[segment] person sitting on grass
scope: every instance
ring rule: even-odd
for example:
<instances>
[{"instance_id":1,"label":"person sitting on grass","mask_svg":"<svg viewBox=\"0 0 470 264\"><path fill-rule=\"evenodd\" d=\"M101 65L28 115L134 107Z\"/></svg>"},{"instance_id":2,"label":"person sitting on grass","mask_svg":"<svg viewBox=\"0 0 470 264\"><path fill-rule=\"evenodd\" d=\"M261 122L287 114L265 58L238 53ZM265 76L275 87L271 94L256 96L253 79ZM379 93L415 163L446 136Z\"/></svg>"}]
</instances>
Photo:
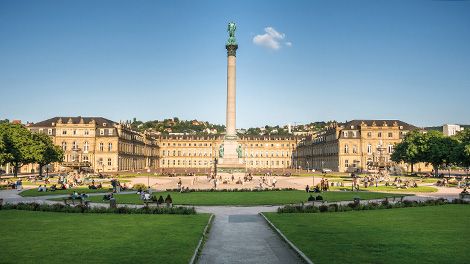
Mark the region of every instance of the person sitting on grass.
<instances>
[{"instance_id":1,"label":"person sitting on grass","mask_svg":"<svg viewBox=\"0 0 470 264\"><path fill-rule=\"evenodd\" d=\"M467 188L464 188L462 192L460 193L463 194L469 194L469 191L468 193Z\"/></svg>"},{"instance_id":2,"label":"person sitting on grass","mask_svg":"<svg viewBox=\"0 0 470 264\"><path fill-rule=\"evenodd\" d=\"M103 197L103 201L109 201L112 197L113 199L113 193L108 193L110 194L105 194Z\"/></svg>"},{"instance_id":3,"label":"person sitting on grass","mask_svg":"<svg viewBox=\"0 0 470 264\"><path fill-rule=\"evenodd\" d=\"M57 188L55 184L50 187L50 191L52 192L56 191Z\"/></svg>"},{"instance_id":4,"label":"person sitting on grass","mask_svg":"<svg viewBox=\"0 0 470 264\"><path fill-rule=\"evenodd\" d=\"M80 197L78 193L75 191L70 195L71 200L72 199L76 199Z\"/></svg>"},{"instance_id":5,"label":"person sitting on grass","mask_svg":"<svg viewBox=\"0 0 470 264\"><path fill-rule=\"evenodd\" d=\"M42 185L39 185L38 189L36 190L39 192L43 192L43 188Z\"/></svg>"},{"instance_id":6,"label":"person sitting on grass","mask_svg":"<svg viewBox=\"0 0 470 264\"><path fill-rule=\"evenodd\" d=\"M172 199L169 193L165 199L165 202L167 206L168 207L172 207Z\"/></svg>"},{"instance_id":7,"label":"person sitting on grass","mask_svg":"<svg viewBox=\"0 0 470 264\"><path fill-rule=\"evenodd\" d=\"M93 184L92 184L87 187L90 189L97 189L97 187Z\"/></svg>"}]
</instances>

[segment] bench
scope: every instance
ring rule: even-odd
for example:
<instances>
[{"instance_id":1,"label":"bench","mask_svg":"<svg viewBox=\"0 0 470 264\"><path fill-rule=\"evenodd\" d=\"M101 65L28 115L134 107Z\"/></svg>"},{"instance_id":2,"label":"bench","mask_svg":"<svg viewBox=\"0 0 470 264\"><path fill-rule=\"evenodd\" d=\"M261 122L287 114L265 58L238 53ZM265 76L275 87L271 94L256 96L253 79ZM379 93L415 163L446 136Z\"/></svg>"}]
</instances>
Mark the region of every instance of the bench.
<instances>
[{"instance_id":1,"label":"bench","mask_svg":"<svg viewBox=\"0 0 470 264\"><path fill-rule=\"evenodd\" d=\"M65 205L70 205L70 200L72 203L72 205L75 205L75 201L78 200L79 200L80 205L86 205L84 206L88 207L90 202L91 201L80 198L77 198L67 197L62 199L64 200L63 201Z\"/></svg>"}]
</instances>

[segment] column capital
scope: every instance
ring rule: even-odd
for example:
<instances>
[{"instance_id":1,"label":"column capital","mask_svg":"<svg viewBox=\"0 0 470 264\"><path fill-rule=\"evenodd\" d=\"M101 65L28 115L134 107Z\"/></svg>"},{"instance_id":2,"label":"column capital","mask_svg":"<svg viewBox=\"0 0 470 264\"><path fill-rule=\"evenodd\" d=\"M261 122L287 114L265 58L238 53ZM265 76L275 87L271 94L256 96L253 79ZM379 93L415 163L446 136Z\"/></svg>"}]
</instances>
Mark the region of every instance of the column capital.
<instances>
[{"instance_id":1,"label":"column capital","mask_svg":"<svg viewBox=\"0 0 470 264\"><path fill-rule=\"evenodd\" d=\"M228 44L230 45L226 45L227 52L227 56L236 56L236 50L238 49L238 45L236 44Z\"/></svg>"}]
</instances>

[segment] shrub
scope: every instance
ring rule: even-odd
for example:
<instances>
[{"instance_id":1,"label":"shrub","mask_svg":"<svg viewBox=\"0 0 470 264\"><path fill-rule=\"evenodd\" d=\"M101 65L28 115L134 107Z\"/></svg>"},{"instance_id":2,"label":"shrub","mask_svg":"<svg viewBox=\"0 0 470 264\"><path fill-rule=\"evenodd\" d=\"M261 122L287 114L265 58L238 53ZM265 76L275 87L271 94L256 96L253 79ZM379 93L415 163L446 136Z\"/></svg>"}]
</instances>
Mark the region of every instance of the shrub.
<instances>
[{"instance_id":1,"label":"shrub","mask_svg":"<svg viewBox=\"0 0 470 264\"><path fill-rule=\"evenodd\" d=\"M322 201L323 199L324 198L320 195L316 196L316 198L317 201Z\"/></svg>"},{"instance_id":2,"label":"shrub","mask_svg":"<svg viewBox=\"0 0 470 264\"><path fill-rule=\"evenodd\" d=\"M319 211L322 212L327 212L328 210L328 206L326 205L320 205L319 207Z\"/></svg>"},{"instance_id":3,"label":"shrub","mask_svg":"<svg viewBox=\"0 0 470 264\"><path fill-rule=\"evenodd\" d=\"M146 190L147 188L147 186L145 184L141 183L137 183L133 185L133 189L136 190Z\"/></svg>"},{"instance_id":4,"label":"shrub","mask_svg":"<svg viewBox=\"0 0 470 264\"><path fill-rule=\"evenodd\" d=\"M311 194L308 198L308 201L315 201L315 196L314 198Z\"/></svg>"},{"instance_id":5,"label":"shrub","mask_svg":"<svg viewBox=\"0 0 470 264\"><path fill-rule=\"evenodd\" d=\"M187 215L196 213L195 207L169 207L171 208L163 207L148 208L146 207L139 208L123 207L112 208L100 207L95 207L91 208L84 205L71 206L67 206L60 204L49 204L27 203L20 203L16 204L5 204L2 208L2 210L18 210L37 211L52 212L75 213L105 213L128 214L182 214Z\"/></svg>"}]
</instances>

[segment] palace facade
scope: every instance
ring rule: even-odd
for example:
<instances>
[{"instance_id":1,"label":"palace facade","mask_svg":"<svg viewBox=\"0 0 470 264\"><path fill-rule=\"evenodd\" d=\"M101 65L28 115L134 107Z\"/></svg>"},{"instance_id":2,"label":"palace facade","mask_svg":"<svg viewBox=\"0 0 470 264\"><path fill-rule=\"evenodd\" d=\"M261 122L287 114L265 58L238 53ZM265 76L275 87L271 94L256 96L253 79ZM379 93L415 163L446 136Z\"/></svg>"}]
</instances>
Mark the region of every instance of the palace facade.
<instances>
[{"instance_id":1,"label":"palace facade","mask_svg":"<svg viewBox=\"0 0 470 264\"><path fill-rule=\"evenodd\" d=\"M294 166L306 169L330 169L334 171L345 172L365 170L371 170L381 162L386 164L390 164L390 155L393 153L394 145L402 141L405 135L410 131L420 129L412 125L398 120L355 120L341 124L335 124L317 133L315 137L303 140L299 143L294 155ZM418 169L424 165L418 164Z\"/></svg>"},{"instance_id":2,"label":"palace facade","mask_svg":"<svg viewBox=\"0 0 470 264\"><path fill-rule=\"evenodd\" d=\"M147 168L156 169L158 165L158 145L155 139L147 135L131 130L129 126L122 124L100 117L82 117L56 117L44 121L29 125L28 127L32 132L45 133L51 137L55 145L60 146L64 152L64 161L61 165L62 167L77 168L88 168L96 172L110 172L132 170L142 170Z\"/></svg>"},{"instance_id":3,"label":"palace facade","mask_svg":"<svg viewBox=\"0 0 470 264\"><path fill-rule=\"evenodd\" d=\"M223 135L200 136L196 135L152 135L135 131L126 124L118 123L102 117L79 117L56 117L27 126L30 131L49 135L55 144L61 147L65 153L64 161L60 164L55 164L53 170L68 168L87 168L95 172L108 172L150 170L163 171L167 170L204 171L212 171L219 157L219 149L223 141ZM257 137L242 136L237 140L241 147L246 169L251 170L267 169L271 170L292 168L293 153L297 146L298 139L293 136L261 136ZM38 171L33 165L23 167L22 172Z\"/></svg>"}]
</instances>

